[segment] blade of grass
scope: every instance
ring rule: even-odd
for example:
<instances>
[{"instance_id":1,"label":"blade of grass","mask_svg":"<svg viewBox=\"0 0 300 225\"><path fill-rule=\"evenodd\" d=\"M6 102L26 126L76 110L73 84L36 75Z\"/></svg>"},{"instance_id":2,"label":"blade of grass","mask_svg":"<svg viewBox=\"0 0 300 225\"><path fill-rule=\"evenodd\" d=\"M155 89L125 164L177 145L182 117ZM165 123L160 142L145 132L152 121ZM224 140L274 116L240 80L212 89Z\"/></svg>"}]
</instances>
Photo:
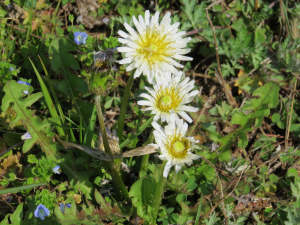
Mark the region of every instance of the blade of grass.
<instances>
[{"instance_id":1,"label":"blade of grass","mask_svg":"<svg viewBox=\"0 0 300 225\"><path fill-rule=\"evenodd\" d=\"M48 185L48 183L40 183L36 184L31 184L18 187L10 188L2 190L0 190L0 195L10 193L16 193L21 191L24 190L30 189L35 187L44 185Z\"/></svg>"},{"instance_id":2,"label":"blade of grass","mask_svg":"<svg viewBox=\"0 0 300 225\"><path fill-rule=\"evenodd\" d=\"M48 84L50 88L52 95L54 98L55 104L57 108L60 115L60 118L63 124L63 127L67 127L66 126L65 116L64 115L59 101L53 86L50 80L50 77L42 60L39 55L39 58L41 62L43 68L47 78ZM66 131L65 129L65 133L67 133ZM70 135L68 134L67 134L68 136ZM67 138L66 139L67 141Z\"/></svg>"},{"instance_id":3,"label":"blade of grass","mask_svg":"<svg viewBox=\"0 0 300 225\"><path fill-rule=\"evenodd\" d=\"M137 129L135 134L132 135L123 142L120 145L120 149L121 149L127 145L132 141L139 135L148 127L149 127L154 117L155 116L151 116L148 120Z\"/></svg>"},{"instance_id":4,"label":"blade of grass","mask_svg":"<svg viewBox=\"0 0 300 225\"><path fill-rule=\"evenodd\" d=\"M96 106L95 104L90 118L89 125L86 132L85 133L83 144L84 146L91 147L91 144L94 132L94 129L97 117L97 111Z\"/></svg>"},{"instance_id":5,"label":"blade of grass","mask_svg":"<svg viewBox=\"0 0 300 225\"><path fill-rule=\"evenodd\" d=\"M201 196L198 209L197 212L196 219L194 223L194 225L197 225L199 221L202 204L203 196L202 194Z\"/></svg>"},{"instance_id":6,"label":"blade of grass","mask_svg":"<svg viewBox=\"0 0 300 225\"><path fill-rule=\"evenodd\" d=\"M38 79L41 86L42 91L47 105L50 113L53 118L58 116L57 112L55 108L52 100L47 88L40 75L30 58L28 56L29 61L30 61ZM62 138L65 138L65 132L63 128L61 127L62 125L61 121L59 119L58 124L60 126L56 126L56 128L59 134Z\"/></svg>"}]
</instances>

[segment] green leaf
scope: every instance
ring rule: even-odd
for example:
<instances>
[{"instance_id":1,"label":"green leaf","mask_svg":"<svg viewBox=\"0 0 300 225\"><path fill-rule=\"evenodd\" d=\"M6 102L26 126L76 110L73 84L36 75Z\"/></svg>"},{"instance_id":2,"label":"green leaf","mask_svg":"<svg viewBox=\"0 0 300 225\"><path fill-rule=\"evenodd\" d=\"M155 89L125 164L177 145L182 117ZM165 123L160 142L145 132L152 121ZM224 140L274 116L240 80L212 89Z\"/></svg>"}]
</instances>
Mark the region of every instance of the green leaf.
<instances>
[{"instance_id":1,"label":"green leaf","mask_svg":"<svg viewBox=\"0 0 300 225\"><path fill-rule=\"evenodd\" d=\"M37 184L31 184L18 187L11 188L0 190L0 195L10 193L14 193L21 192L19 191L30 189L38 186L45 185L49 185L46 183L39 183Z\"/></svg>"},{"instance_id":2,"label":"green leaf","mask_svg":"<svg viewBox=\"0 0 300 225\"><path fill-rule=\"evenodd\" d=\"M132 185L129 194L131 198L132 196L132 201L133 205L137 208L137 213L138 215L146 220L150 220L152 209L153 211L154 203L154 199L156 187L156 182L155 180L152 176L148 175L147 176L142 178L137 181Z\"/></svg>"}]
</instances>

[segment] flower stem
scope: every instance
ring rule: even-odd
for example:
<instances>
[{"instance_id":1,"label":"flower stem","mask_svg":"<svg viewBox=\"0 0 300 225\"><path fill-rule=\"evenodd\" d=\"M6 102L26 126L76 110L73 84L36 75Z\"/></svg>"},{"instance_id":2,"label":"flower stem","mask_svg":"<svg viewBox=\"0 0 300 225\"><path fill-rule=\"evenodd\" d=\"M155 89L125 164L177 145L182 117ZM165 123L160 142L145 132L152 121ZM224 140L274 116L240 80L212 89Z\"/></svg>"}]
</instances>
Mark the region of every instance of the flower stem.
<instances>
[{"instance_id":1,"label":"flower stem","mask_svg":"<svg viewBox=\"0 0 300 225\"><path fill-rule=\"evenodd\" d=\"M133 70L127 82L127 85L126 85L122 101L122 103L120 111L120 115L118 121L117 137L119 138L119 143L121 144L123 140L123 133L125 118L126 113L129 99L134 78L134 74L135 70Z\"/></svg>"},{"instance_id":2,"label":"flower stem","mask_svg":"<svg viewBox=\"0 0 300 225\"><path fill-rule=\"evenodd\" d=\"M102 135L103 142L105 150L105 152L111 155L113 155L112 154L108 141L105 125L103 118L103 114L101 108L101 104L100 95L96 95L95 99L98 117L99 122ZM119 172L119 171L115 165L114 161L110 162L108 162L108 164L111 170L112 174L113 177L116 184L116 188L117 186L120 190L125 199L129 202L131 201L129 195L129 194Z\"/></svg>"},{"instance_id":3,"label":"flower stem","mask_svg":"<svg viewBox=\"0 0 300 225\"><path fill-rule=\"evenodd\" d=\"M164 189L165 182L167 178L163 177L163 174L164 168L167 162L167 160L165 160L162 165L162 171L158 182L156 188L155 192L154 207L152 219L150 223L151 224L156 224L157 214L158 216L158 210L161 202L163 191L163 187Z\"/></svg>"}]
</instances>

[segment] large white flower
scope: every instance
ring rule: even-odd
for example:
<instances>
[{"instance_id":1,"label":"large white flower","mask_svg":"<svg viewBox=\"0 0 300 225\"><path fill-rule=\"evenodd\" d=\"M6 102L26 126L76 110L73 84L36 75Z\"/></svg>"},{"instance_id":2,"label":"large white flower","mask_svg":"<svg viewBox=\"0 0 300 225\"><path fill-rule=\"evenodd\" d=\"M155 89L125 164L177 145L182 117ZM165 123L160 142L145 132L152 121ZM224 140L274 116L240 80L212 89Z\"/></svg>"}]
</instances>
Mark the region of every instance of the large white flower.
<instances>
[{"instance_id":1,"label":"large white flower","mask_svg":"<svg viewBox=\"0 0 300 225\"><path fill-rule=\"evenodd\" d=\"M179 76L172 75L167 72L164 76L156 77L156 84L153 85L153 89L149 87L144 87L150 94L143 93L138 97L143 97L148 100L141 100L136 103L143 106L151 106L142 110L147 111L152 110L151 114L155 114L154 121L157 121L160 117L162 122L166 121L169 122L171 118L171 114L174 114L176 119L179 119L178 114L183 118L190 123L193 121L190 117L186 112L197 112L198 108L185 105L190 103L199 92L198 90L191 91L194 87L195 81L188 78L187 77L181 81L183 73L178 71Z\"/></svg>"},{"instance_id":2,"label":"large white flower","mask_svg":"<svg viewBox=\"0 0 300 225\"><path fill-rule=\"evenodd\" d=\"M125 47L120 47L116 50L120 52L125 52L125 58L119 61L120 64L126 64L131 63L126 69L126 71L130 71L137 67L133 78L139 77L142 73L147 76L150 83L153 83L154 74L163 75L162 72L170 71L175 74L179 73L175 67L182 68L184 67L173 59L177 59L187 61L191 61L193 58L182 55L190 52L190 49L184 49L191 38L181 38L186 32L184 31L178 32L179 22L177 22L171 25L170 12L167 12L159 24L159 12L156 12L154 16L150 19L150 13L147 9L145 13L145 20L140 14L138 17L138 21L133 15L133 21L138 32L137 32L125 22L124 25L129 34L119 30L118 34L124 38L117 39L122 43L126 45Z\"/></svg>"},{"instance_id":3,"label":"large white flower","mask_svg":"<svg viewBox=\"0 0 300 225\"><path fill-rule=\"evenodd\" d=\"M163 129L158 123L152 121L152 125L155 129L153 133L155 137L157 144L153 145L160 149L161 155L157 156L162 160L166 160L168 161L164 169L163 176L167 177L171 167L175 166L176 174L184 164L191 165L193 161L191 160L196 160L200 158L200 156L191 153L191 149L196 141L193 137L185 137L188 127L188 123L183 123L183 119L176 119L172 116L174 120L170 123Z\"/></svg>"}]
</instances>

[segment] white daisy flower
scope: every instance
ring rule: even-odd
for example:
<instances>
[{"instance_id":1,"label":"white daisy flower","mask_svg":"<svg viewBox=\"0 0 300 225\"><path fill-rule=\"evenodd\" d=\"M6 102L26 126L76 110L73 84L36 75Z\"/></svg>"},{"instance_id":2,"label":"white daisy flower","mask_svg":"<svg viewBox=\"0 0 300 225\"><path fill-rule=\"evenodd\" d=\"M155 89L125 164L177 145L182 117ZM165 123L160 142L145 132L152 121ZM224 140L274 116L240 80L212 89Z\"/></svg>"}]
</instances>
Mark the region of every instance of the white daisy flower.
<instances>
[{"instance_id":1,"label":"white daisy flower","mask_svg":"<svg viewBox=\"0 0 300 225\"><path fill-rule=\"evenodd\" d=\"M156 122L152 122L152 126L156 129L153 133L155 137L156 142L158 142L154 146L160 149L161 155L157 156L162 160L166 160L168 161L164 169L163 176L167 177L171 167L175 165L176 174L184 164L191 165L193 161L191 160L196 160L200 158L200 156L190 153L193 146L197 141L192 137L185 137L188 128L188 124L184 123L182 119L175 119L173 115L173 121L167 125L164 129Z\"/></svg>"},{"instance_id":2,"label":"white daisy flower","mask_svg":"<svg viewBox=\"0 0 300 225\"><path fill-rule=\"evenodd\" d=\"M165 73L165 76L161 77L156 77L157 83L153 85L153 89L149 87L144 87L150 94L143 93L138 97L143 97L148 100L141 100L136 103L142 106L150 106L142 110L147 111L152 110L151 114L156 114L153 121L157 121L160 117L162 122L166 121L169 122L171 118L171 114L174 114L176 119L179 119L178 114L183 118L190 123L193 121L189 115L185 112L197 112L198 108L185 105L190 103L199 92L198 90L191 91L194 87L195 81L187 77L181 81L180 81L183 74L182 72L179 72L179 76L171 75L171 73Z\"/></svg>"},{"instance_id":3,"label":"white daisy flower","mask_svg":"<svg viewBox=\"0 0 300 225\"><path fill-rule=\"evenodd\" d=\"M181 38L186 32L184 31L178 32L179 22L177 22L171 25L170 12L167 12L159 24L159 12L156 12L154 16L150 19L150 13L147 9L145 13L145 20L140 14L138 17L138 21L133 15L133 21L138 32L137 32L125 22L124 25L129 34L119 30L118 34L124 38L117 39L126 46L116 49L120 52L125 52L125 58L119 61L120 64L126 64L131 63L126 69L126 71L130 71L137 67L133 78L139 77L142 73L147 76L150 83L153 83L153 79L155 75L159 75L163 76L163 72L169 71L176 75L178 72L175 67L182 68L184 67L173 59L188 61L191 61L193 58L182 55L189 53L191 49L184 49L191 38Z\"/></svg>"}]
</instances>

